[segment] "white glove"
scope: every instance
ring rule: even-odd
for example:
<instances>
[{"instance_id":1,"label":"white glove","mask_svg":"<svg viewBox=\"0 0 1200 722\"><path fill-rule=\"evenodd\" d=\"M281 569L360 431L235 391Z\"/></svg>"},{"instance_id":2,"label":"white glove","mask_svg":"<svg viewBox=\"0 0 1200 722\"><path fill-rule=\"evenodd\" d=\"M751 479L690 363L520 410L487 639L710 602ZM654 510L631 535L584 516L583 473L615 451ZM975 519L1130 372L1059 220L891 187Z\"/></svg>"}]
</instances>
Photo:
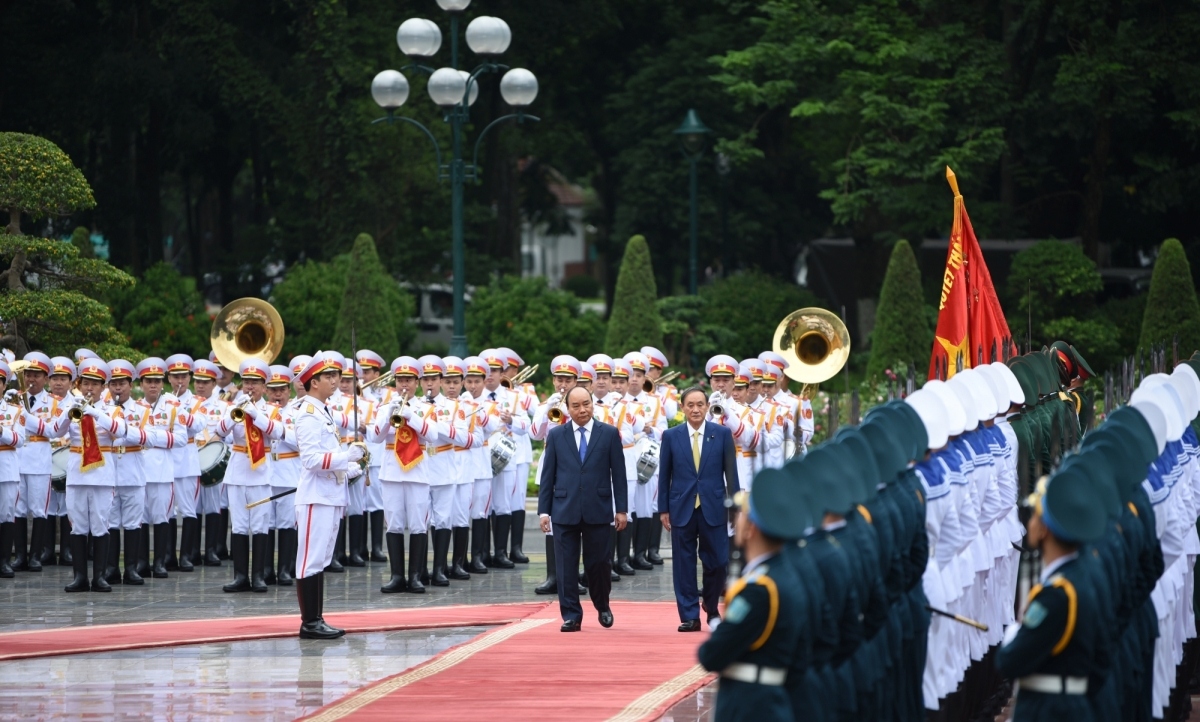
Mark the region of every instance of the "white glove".
<instances>
[{"instance_id":1,"label":"white glove","mask_svg":"<svg viewBox=\"0 0 1200 722\"><path fill-rule=\"evenodd\" d=\"M411 420L414 413L414 409L412 404L407 404L400 412L401 416L406 420Z\"/></svg>"},{"instance_id":2,"label":"white glove","mask_svg":"<svg viewBox=\"0 0 1200 722\"><path fill-rule=\"evenodd\" d=\"M83 414L98 419L103 415L101 409L94 405L91 405L84 409Z\"/></svg>"},{"instance_id":3,"label":"white glove","mask_svg":"<svg viewBox=\"0 0 1200 722\"><path fill-rule=\"evenodd\" d=\"M345 476L349 479L353 479L357 478L363 474L363 468L357 465L353 465L348 468Z\"/></svg>"},{"instance_id":4,"label":"white glove","mask_svg":"<svg viewBox=\"0 0 1200 722\"><path fill-rule=\"evenodd\" d=\"M545 403L546 406L551 408L558 405L561 401L561 394L557 392L550 396Z\"/></svg>"},{"instance_id":5,"label":"white glove","mask_svg":"<svg viewBox=\"0 0 1200 722\"><path fill-rule=\"evenodd\" d=\"M258 418L262 415L256 407L252 404L249 404L243 407L244 414L253 421L257 422Z\"/></svg>"},{"instance_id":6,"label":"white glove","mask_svg":"<svg viewBox=\"0 0 1200 722\"><path fill-rule=\"evenodd\" d=\"M38 432L41 421L37 415L31 412L23 414L25 420L24 424L26 430L35 434Z\"/></svg>"},{"instance_id":7,"label":"white glove","mask_svg":"<svg viewBox=\"0 0 1200 722\"><path fill-rule=\"evenodd\" d=\"M352 464L362 459L364 455L364 448L359 445L352 445L348 451L348 461Z\"/></svg>"},{"instance_id":8,"label":"white glove","mask_svg":"<svg viewBox=\"0 0 1200 722\"><path fill-rule=\"evenodd\" d=\"M270 424L270 418L268 414L261 414L257 413L250 417L255 426L256 426L261 430L265 432Z\"/></svg>"},{"instance_id":9,"label":"white glove","mask_svg":"<svg viewBox=\"0 0 1200 722\"><path fill-rule=\"evenodd\" d=\"M244 402L249 400L251 398L244 392L239 392L233 400L231 405L237 406Z\"/></svg>"}]
</instances>

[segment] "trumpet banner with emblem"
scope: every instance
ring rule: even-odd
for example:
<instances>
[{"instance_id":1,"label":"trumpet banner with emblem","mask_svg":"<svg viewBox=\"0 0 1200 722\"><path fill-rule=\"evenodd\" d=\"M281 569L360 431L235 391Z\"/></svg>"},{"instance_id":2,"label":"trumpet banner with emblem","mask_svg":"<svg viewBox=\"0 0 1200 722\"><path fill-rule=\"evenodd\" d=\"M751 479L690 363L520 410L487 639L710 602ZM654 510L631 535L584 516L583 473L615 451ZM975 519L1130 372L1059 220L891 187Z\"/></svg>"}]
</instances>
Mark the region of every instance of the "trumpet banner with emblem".
<instances>
[{"instance_id":1,"label":"trumpet banner with emblem","mask_svg":"<svg viewBox=\"0 0 1200 722\"><path fill-rule=\"evenodd\" d=\"M423 459L424 453L423 449L417 438L416 432L406 423L396 430L394 452L398 462L404 471L410 470L414 467Z\"/></svg>"},{"instance_id":2,"label":"trumpet banner with emblem","mask_svg":"<svg viewBox=\"0 0 1200 722\"><path fill-rule=\"evenodd\" d=\"M102 467L105 463L96 431L96 420L93 416L84 415L80 420L80 430L82 439L81 460L80 471L88 471Z\"/></svg>"},{"instance_id":3,"label":"trumpet banner with emblem","mask_svg":"<svg viewBox=\"0 0 1200 722\"><path fill-rule=\"evenodd\" d=\"M248 415L244 420L247 453L250 459L251 469L257 469L266 459L267 454L263 432L254 424Z\"/></svg>"}]
</instances>

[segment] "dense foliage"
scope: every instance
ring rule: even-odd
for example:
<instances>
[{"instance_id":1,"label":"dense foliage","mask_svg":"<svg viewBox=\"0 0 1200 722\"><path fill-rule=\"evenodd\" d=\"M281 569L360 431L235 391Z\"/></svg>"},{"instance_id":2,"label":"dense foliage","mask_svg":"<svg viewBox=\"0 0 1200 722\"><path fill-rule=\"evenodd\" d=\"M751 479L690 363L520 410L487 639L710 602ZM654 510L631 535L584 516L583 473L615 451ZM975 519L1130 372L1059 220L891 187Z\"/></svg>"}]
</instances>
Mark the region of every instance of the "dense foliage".
<instances>
[{"instance_id":1,"label":"dense foliage","mask_svg":"<svg viewBox=\"0 0 1200 722\"><path fill-rule=\"evenodd\" d=\"M919 270L910 244L905 240L900 240L894 246L881 291L874 329L871 336L870 359L867 369L867 379L879 379L889 368L895 371L900 363L905 368L926 369L929 365L933 332L925 311Z\"/></svg>"},{"instance_id":2,"label":"dense foliage","mask_svg":"<svg viewBox=\"0 0 1200 722\"><path fill-rule=\"evenodd\" d=\"M337 329L338 318L337 313L343 299L350 262L348 255L341 255L326 263L309 260L292 266L283 280L275 287L269 300L279 312L285 327L285 338L281 358L289 360L298 354L310 354L327 348Z\"/></svg>"},{"instance_id":3,"label":"dense foliage","mask_svg":"<svg viewBox=\"0 0 1200 722\"><path fill-rule=\"evenodd\" d=\"M132 287L115 289L106 294L105 300L117 322L118 327L128 340L130 345L146 354L164 357L174 353L186 353L195 358L207 358L210 348L211 319L206 312L203 298L196 288L195 279L182 275L169 264L159 263L149 268Z\"/></svg>"},{"instance_id":4,"label":"dense foliage","mask_svg":"<svg viewBox=\"0 0 1200 722\"><path fill-rule=\"evenodd\" d=\"M1169 347L1178 336L1180 353L1184 356L1190 356L1192 351L1200 348L1200 308L1188 261L1181 245L1177 239L1167 239L1161 246L1155 265L1146 305L1139 347L1147 351L1153 345L1166 343Z\"/></svg>"},{"instance_id":5,"label":"dense foliage","mask_svg":"<svg viewBox=\"0 0 1200 722\"><path fill-rule=\"evenodd\" d=\"M708 326L720 326L732 332L735 336L723 340L719 347L719 352L731 355L738 360L756 356L761 352L772 348L774 331L781 320L791 312L804 307L825 305L810 292L761 272L754 271L736 275L702 287L699 294L706 300L701 315L701 323ZM707 359L700 359L701 367Z\"/></svg>"},{"instance_id":6,"label":"dense foliage","mask_svg":"<svg viewBox=\"0 0 1200 722\"><path fill-rule=\"evenodd\" d=\"M40 137L21 133L3 132L0 136L0 208L10 213L9 234L19 234L22 214L34 220L53 215L65 215L95 207L95 200L84 176L65 153L55 143Z\"/></svg>"},{"instance_id":7,"label":"dense foliage","mask_svg":"<svg viewBox=\"0 0 1200 722\"><path fill-rule=\"evenodd\" d=\"M349 257L349 272L345 278L345 285L338 316L338 323L331 346L349 357L353 351L352 341L357 344L357 349L370 349L381 355L389 363L408 347L415 336L415 329L410 320L415 314L415 303L410 294L400 289L396 281L389 276L379 260L374 241L369 234L359 234Z\"/></svg>"}]
</instances>

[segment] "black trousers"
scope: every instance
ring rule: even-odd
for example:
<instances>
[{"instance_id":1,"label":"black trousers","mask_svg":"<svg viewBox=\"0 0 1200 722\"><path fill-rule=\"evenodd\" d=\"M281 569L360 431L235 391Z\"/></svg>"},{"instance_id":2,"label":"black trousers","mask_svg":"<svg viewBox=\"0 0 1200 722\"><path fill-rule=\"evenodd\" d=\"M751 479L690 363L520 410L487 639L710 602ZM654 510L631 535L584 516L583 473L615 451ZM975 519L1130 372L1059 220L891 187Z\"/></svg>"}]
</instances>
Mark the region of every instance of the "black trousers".
<instances>
[{"instance_id":1,"label":"black trousers","mask_svg":"<svg viewBox=\"0 0 1200 722\"><path fill-rule=\"evenodd\" d=\"M594 607L599 611L608 611L611 586L612 553L610 524L560 524L554 521L553 528L561 616L564 621L582 621L583 612L578 592L580 554L582 549L583 562L589 583L588 590Z\"/></svg>"}]
</instances>

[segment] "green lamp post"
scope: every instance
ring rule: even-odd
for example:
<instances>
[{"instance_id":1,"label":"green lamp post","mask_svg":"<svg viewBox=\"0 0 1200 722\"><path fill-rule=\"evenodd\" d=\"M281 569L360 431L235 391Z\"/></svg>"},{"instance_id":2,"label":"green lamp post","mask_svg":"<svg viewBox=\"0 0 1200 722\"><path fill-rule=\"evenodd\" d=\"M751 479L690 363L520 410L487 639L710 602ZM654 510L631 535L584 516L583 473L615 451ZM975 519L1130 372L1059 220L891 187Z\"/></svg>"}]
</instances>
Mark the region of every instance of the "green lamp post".
<instances>
[{"instance_id":1,"label":"green lamp post","mask_svg":"<svg viewBox=\"0 0 1200 722\"><path fill-rule=\"evenodd\" d=\"M441 48L442 34L435 22L420 18L409 18L397 30L397 43L404 54L415 61L401 70L413 69L429 74L427 89L431 99L444 111L444 120L451 125L450 163L443 164L441 147L430 130L418 121L395 113L408 99L409 83L402 71L384 70L374 77L371 88L373 98L388 114L372 123L406 123L421 129L433 144L440 180L449 180L451 184L453 303L453 332L449 352L463 358L468 354L465 326L465 253L463 235L463 186L466 180L477 181L479 176L478 155L482 140L493 127L506 120L540 120L523 112L537 97L538 85L535 75L524 68L510 68L495 61L508 49L512 33L503 19L487 16L476 17L467 26L465 33L466 44L482 61L472 72L459 69L458 29L461 14L472 0L437 0L438 5L450 15L451 54L449 66L435 69L422 63L431 60ZM516 112L499 117L486 126L476 140L471 164L463 160L462 127L469 119L469 109L478 97L478 79L482 74L506 71L498 84L502 97Z\"/></svg>"},{"instance_id":2,"label":"green lamp post","mask_svg":"<svg viewBox=\"0 0 1200 722\"><path fill-rule=\"evenodd\" d=\"M689 109L682 123L673 131L680 139L681 145L690 165L690 209L689 292L692 296L697 294L698 215L698 162L702 155L706 141L706 136L712 132L698 117L694 109Z\"/></svg>"}]
</instances>

